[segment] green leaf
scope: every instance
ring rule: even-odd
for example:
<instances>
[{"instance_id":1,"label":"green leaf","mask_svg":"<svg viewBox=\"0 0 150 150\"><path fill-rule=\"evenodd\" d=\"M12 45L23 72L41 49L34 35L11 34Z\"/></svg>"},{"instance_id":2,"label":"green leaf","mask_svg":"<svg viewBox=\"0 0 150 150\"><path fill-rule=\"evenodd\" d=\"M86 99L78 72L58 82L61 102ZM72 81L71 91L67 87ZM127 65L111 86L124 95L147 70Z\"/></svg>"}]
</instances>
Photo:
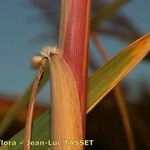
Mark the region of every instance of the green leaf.
<instances>
[{"instance_id":1,"label":"green leaf","mask_svg":"<svg viewBox=\"0 0 150 150\"><path fill-rule=\"evenodd\" d=\"M105 65L93 74L89 79L89 86L88 93L87 108L88 108L87 112L90 112L102 99L108 92L112 90L115 85L120 81L134 68L136 64L138 64L149 51L150 49L150 34L148 34L146 35L134 42L130 45L124 49L116 56Z\"/></svg>"},{"instance_id":2,"label":"green leaf","mask_svg":"<svg viewBox=\"0 0 150 150\"><path fill-rule=\"evenodd\" d=\"M96 71L89 79L89 83L87 104L88 110L87 108L87 113L91 111L103 98L109 91L113 89L113 87L127 75L143 58L149 51L150 49L150 34L149 34L145 36L136 41L127 47L105 65L101 68ZM33 134L32 139L36 141L37 140L44 141L42 140L48 141L50 138L50 112L47 112L42 115L35 121L34 120L33 130ZM17 144L17 146L9 146L9 145L1 147L0 150L10 150L8 149L15 150L19 150L23 149L21 144ZM22 137L23 131L20 132L10 139L10 141L14 141L18 142L22 140ZM45 144L44 146L33 146L32 149L34 150L47 149L49 146Z\"/></svg>"}]
</instances>

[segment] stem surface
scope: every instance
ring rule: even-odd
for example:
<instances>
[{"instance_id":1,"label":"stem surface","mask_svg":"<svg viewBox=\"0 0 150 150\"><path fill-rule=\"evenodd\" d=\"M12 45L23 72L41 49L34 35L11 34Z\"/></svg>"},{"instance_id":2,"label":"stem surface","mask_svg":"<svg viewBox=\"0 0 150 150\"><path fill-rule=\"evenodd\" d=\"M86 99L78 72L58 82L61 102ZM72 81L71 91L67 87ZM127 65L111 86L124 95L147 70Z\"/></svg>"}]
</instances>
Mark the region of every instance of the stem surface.
<instances>
[{"instance_id":1,"label":"stem surface","mask_svg":"<svg viewBox=\"0 0 150 150\"><path fill-rule=\"evenodd\" d=\"M60 22L59 43L59 47L62 51L62 55L63 57L70 67L76 82L79 95L81 110L82 123L83 127L83 131L85 134L86 110L87 89L87 76L88 52L89 32L89 26L90 6L90 0L61 0Z\"/></svg>"}]
</instances>

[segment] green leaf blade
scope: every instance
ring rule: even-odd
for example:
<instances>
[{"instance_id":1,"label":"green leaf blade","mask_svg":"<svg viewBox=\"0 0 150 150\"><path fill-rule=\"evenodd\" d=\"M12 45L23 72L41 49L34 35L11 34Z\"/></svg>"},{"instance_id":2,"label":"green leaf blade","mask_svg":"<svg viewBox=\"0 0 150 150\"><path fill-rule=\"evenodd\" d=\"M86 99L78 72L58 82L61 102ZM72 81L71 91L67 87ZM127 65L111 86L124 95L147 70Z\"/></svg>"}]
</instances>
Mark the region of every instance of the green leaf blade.
<instances>
[{"instance_id":1,"label":"green leaf blade","mask_svg":"<svg viewBox=\"0 0 150 150\"><path fill-rule=\"evenodd\" d=\"M88 107L87 113L91 111L109 91L111 91L115 85L125 77L143 58L149 51L150 49L150 34L148 34L139 39L124 49L116 56L104 66L94 73L89 79L89 87L88 92L87 109Z\"/></svg>"}]
</instances>

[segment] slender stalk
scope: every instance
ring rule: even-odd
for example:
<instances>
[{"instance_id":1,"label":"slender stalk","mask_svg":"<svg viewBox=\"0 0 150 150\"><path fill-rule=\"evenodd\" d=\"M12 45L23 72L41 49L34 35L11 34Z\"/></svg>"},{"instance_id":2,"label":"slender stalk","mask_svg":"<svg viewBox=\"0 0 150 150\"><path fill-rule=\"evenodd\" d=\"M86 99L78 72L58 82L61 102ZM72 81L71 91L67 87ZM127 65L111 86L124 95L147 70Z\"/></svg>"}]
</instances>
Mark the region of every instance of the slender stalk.
<instances>
[{"instance_id":1,"label":"slender stalk","mask_svg":"<svg viewBox=\"0 0 150 150\"><path fill-rule=\"evenodd\" d=\"M24 150L30 150L30 143L29 145L31 138L32 122L34 107L36 99L36 98L38 91L39 85L42 78L44 72L44 68L47 60L48 59L44 58L43 59L37 73L33 87L32 92L31 98L30 101L27 115L25 128L24 133Z\"/></svg>"},{"instance_id":2,"label":"slender stalk","mask_svg":"<svg viewBox=\"0 0 150 150\"><path fill-rule=\"evenodd\" d=\"M33 85L33 81L28 87L24 93L22 95L15 103L9 111L2 121L0 125L0 137L4 134L7 129L13 121L15 118L19 113L29 102L31 96ZM44 73L44 75L39 87L39 92L47 82L48 78L49 78L49 74L47 70L47 68Z\"/></svg>"},{"instance_id":3,"label":"slender stalk","mask_svg":"<svg viewBox=\"0 0 150 150\"><path fill-rule=\"evenodd\" d=\"M84 135L85 133L86 106L87 92L87 72L88 56L88 52L89 32L89 24L90 10L91 4L90 0L61 0L60 22L59 41L59 47L62 51L62 56L65 60L69 66L73 74L76 83L80 101L81 111L83 129Z\"/></svg>"},{"instance_id":4,"label":"slender stalk","mask_svg":"<svg viewBox=\"0 0 150 150\"><path fill-rule=\"evenodd\" d=\"M131 126L127 108L125 103L125 99L124 98L121 90L119 85L117 85L113 90L115 95L117 104L121 115L121 117L123 124L124 128L128 143L129 147L130 150L135 150L136 148L134 141L134 139ZM109 56L108 56L104 47L100 40L99 41L98 37L96 33L93 33L92 36L94 42L105 63L108 61L109 61Z\"/></svg>"},{"instance_id":5,"label":"slender stalk","mask_svg":"<svg viewBox=\"0 0 150 150\"><path fill-rule=\"evenodd\" d=\"M115 90L113 90L116 97L116 102L117 100L118 107L120 111L121 116L124 127L124 128L128 142L129 148L131 150L135 150L136 148L134 140L134 137L132 132L132 128L130 123L130 119L128 113L127 106L126 108L125 100L122 93L121 89L120 88L118 84L114 89Z\"/></svg>"}]
</instances>

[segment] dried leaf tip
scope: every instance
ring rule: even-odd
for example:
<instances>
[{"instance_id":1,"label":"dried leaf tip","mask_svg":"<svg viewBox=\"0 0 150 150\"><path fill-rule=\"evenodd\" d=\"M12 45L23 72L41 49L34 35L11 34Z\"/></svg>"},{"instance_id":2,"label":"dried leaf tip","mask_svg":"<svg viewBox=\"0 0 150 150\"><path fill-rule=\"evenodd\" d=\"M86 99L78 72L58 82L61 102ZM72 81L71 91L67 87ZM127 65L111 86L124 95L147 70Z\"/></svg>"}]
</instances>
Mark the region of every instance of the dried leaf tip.
<instances>
[{"instance_id":1,"label":"dried leaf tip","mask_svg":"<svg viewBox=\"0 0 150 150\"><path fill-rule=\"evenodd\" d=\"M38 69L41 63L43 58L49 58L50 55L58 55L59 53L58 47L56 46L51 47L53 46L46 46L44 47L43 47L39 53L39 55L33 56L31 62L31 67L34 69Z\"/></svg>"}]
</instances>

